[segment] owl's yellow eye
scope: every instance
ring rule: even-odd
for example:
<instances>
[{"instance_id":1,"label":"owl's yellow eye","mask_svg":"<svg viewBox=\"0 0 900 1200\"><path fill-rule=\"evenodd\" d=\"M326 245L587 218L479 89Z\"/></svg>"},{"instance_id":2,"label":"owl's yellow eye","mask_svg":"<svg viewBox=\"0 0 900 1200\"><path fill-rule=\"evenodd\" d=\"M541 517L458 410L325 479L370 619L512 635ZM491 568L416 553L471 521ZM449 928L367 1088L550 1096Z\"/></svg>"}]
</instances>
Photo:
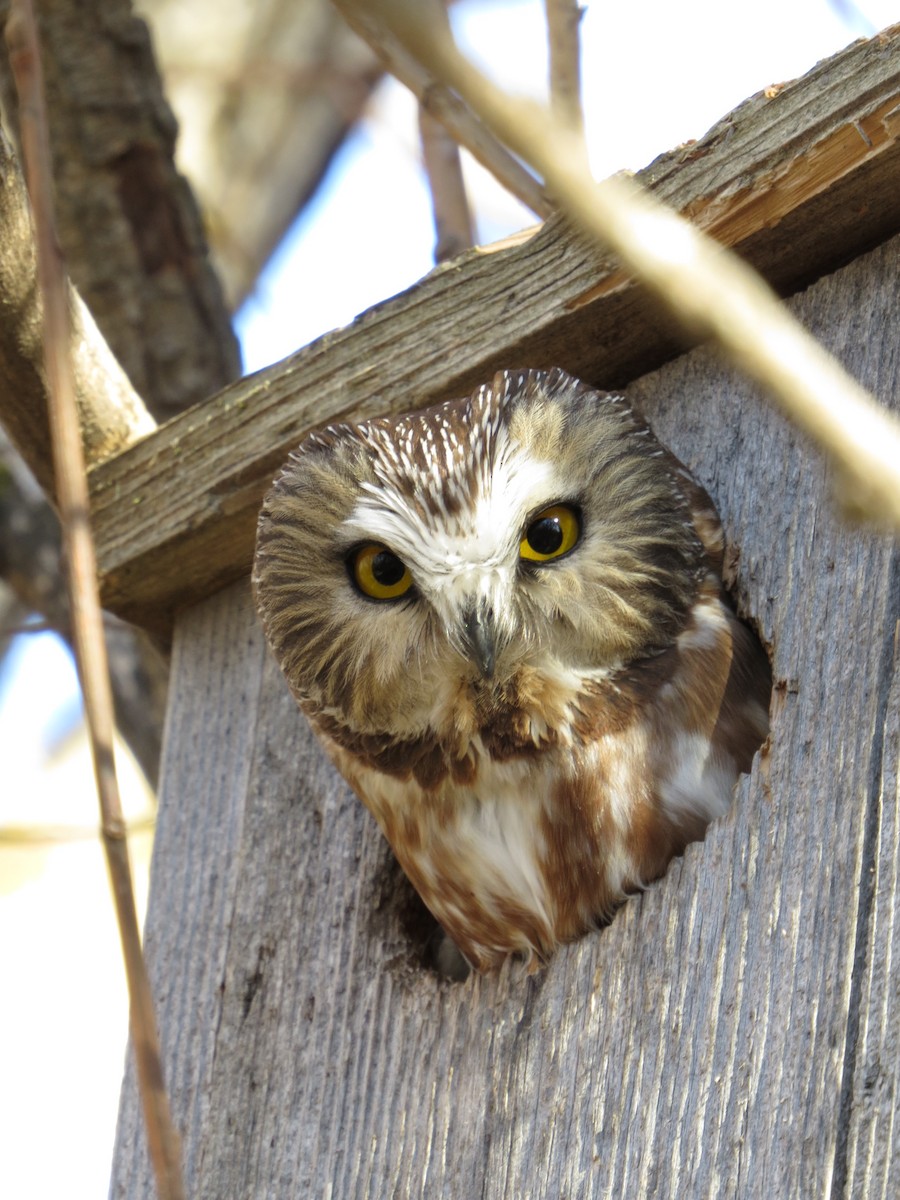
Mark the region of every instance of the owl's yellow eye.
<instances>
[{"instance_id":1,"label":"owl's yellow eye","mask_svg":"<svg viewBox=\"0 0 900 1200\"><path fill-rule=\"evenodd\" d=\"M554 505L540 512L530 523L526 529L520 545L520 558L536 562L546 562L560 557L572 549L578 541L581 529L578 511L566 505Z\"/></svg>"},{"instance_id":2,"label":"owl's yellow eye","mask_svg":"<svg viewBox=\"0 0 900 1200\"><path fill-rule=\"evenodd\" d=\"M408 569L401 559L380 543L370 543L359 548L351 555L350 562L352 576L356 584L365 595L375 599L388 600L400 597L409 591L412 585L412 578Z\"/></svg>"}]
</instances>

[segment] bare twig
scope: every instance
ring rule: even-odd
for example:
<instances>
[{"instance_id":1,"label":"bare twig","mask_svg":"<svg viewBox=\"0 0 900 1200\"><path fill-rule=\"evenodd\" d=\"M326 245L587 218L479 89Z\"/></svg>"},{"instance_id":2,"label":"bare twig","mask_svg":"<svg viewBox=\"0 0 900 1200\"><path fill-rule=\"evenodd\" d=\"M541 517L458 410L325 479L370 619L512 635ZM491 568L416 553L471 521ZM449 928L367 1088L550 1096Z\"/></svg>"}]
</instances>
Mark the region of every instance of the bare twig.
<instances>
[{"instance_id":1,"label":"bare twig","mask_svg":"<svg viewBox=\"0 0 900 1200\"><path fill-rule=\"evenodd\" d=\"M582 130L584 122L581 98L580 47L579 27L583 12L576 0L545 0L545 6L548 34L550 78L550 94L552 110L559 121L575 131Z\"/></svg>"},{"instance_id":2,"label":"bare twig","mask_svg":"<svg viewBox=\"0 0 900 1200\"><path fill-rule=\"evenodd\" d=\"M430 187L436 236L434 256L437 263L447 261L475 244L474 229L463 177L459 147L442 124L429 114L425 107L419 104L419 123L423 160ZM446 10L443 0L436 8L436 15L447 21Z\"/></svg>"},{"instance_id":3,"label":"bare twig","mask_svg":"<svg viewBox=\"0 0 900 1200\"><path fill-rule=\"evenodd\" d=\"M43 299L44 340L55 475L66 549L75 652L81 681L101 812L102 832L115 902L131 1001L131 1023L148 1138L160 1196L168 1200L184 1198L180 1166L180 1151L162 1081L161 1060L149 984L143 959L113 753L113 709L96 578L95 556L89 521L89 500L81 435L75 401L73 368L69 348L69 293L55 231L52 204L52 185L37 34L30 0L16 0L5 30L19 97L23 151L36 231L39 284Z\"/></svg>"},{"instance_id":4,"label":"bare twig","mask_svg":"<svg viewBox=\"0 0 900 1200\"><path fill-rule=\"evenodd\" d=\"M850 515L900 530L900 425L799 325L759 276L734 256L622 176L597 185L591 177L582 138L557 121L542 106L512 98L490 83L461 55L452 40L410 0L369 0L366 6L428 70L458 92L498 138L541 173L563 209L590 237L611 248L680 321L702 336L713 336L730 357L775 397L789 417L831 454L840 475L840 498Z\"/></svg>"},{"instance_id":5,"label":"bare twig","mask_svg":"<svg viewBox=\"0 0 900 1200\"><path fill-rule=\"evenodd\" d=\"M436 236L434 259L438 263L451 259L474 244L474 230L463 178L459 148L445 128L420 106L419 123L423 160L430 187Z\"/></svg>"},{"instance_id":6,"label":"bare twig","mask_svg":"<svg viewBox=\"0 0 900 1200\"><path fill-rule=\"evenodd\" d=\"M404 48L401 37L392 35L372 14L373 6L354 0L333 0L349 24L372 48L390 72L413 92L422 107L445 127L457 143L467 149L506 189L540 217L545 218L554 210L540 182L515 159L481 123L460 98ZM436 10L432 3L426 6L433 20Z\"/></svg>"},{"instance_id":7,"label":"bare twig","mask_svg":"<svg viewBox=\"0 0 900 1200\"><path fill-rule=\"evenodd\" d=\"M96 828L73 825L60 825L56 824L36 825L12 824L0 826L0 845L51 845L77 842L94 841L98 835ZM130 819L125 827L125 832L128 837L140 834L152 832L156 824L156 812L148 812L143 815Z\"/></svg>"}]
</instances>

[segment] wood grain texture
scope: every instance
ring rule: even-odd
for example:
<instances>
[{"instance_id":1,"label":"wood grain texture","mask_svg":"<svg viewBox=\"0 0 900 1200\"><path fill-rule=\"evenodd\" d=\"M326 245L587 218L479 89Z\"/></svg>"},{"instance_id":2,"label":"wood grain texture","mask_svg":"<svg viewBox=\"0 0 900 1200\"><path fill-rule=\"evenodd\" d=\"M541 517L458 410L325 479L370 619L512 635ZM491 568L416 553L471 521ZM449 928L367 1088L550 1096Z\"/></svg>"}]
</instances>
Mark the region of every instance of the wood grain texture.
<instances>
[{"instance_id":1,"label":"wood grain texture","mask_svg":"<svg viewBox=\"0 0 900 1200\"><path fill-rule=\"evenodd\" d=\"M900 891L900 781L897 774L900 761L900 622L895 621L893 630L886 626L885 651L878 686L886 693L886 723L874 731L872 773L874 802L869 815L869 876L862 880L863 898L870 912L864 939L858 939L856 985L858 990L852 1071L843 1080L845 1106L849 1109L842 1179L846 1194L887 1199L900 1191L900 1142L896 1130L900 1093L900 1003L900 928L896 919ZM895 569L891 584L893 596L900 596L900 570Z\"/></svg>"},{"instance_id":2,"label":"wood grain texture","mask_svg":"<svg viewBox=\"0 0 900 1200\"><path fill-rule=\"evenodd\" d=\"M396 412L464 394L501 367L558 365L596 385L619 386L671 357L684 345L636 284L558 221L549 221L531 238L493 254L477 250L435 271L415 287L362 315L353 325L322 338L286 361L223 391L91 473L92 502L105 605L138 623L167 627L173 612L249 571L258 502L277 468L310 428L336 420ZM642 175L656 193L741 252L786 294L900 230L900 26L870 41L856 44L769 98L762 94L748 101L700 140L652 164Z\"/></svg>"},{"instance_id":3,"label":"wood grain texture","mask_svg":"<svg viewBox=\"0 0 900 1200\"><path fill-rule=\"evenodd\" d=\"M697 350L636 383L631 390L664 440L689 464L717 501L729 538L737 598L772 649L776 685L771 744L739 787L733 811L603 931L563 951L535 978L514 967L461 985L445 984L420 966L413 905L372 822L325 762L264 646L243 581L184 614L177 623L163 793L146 942L158 993L169 1082L184 1135L188 1193L209 1200L269 1197L580 1197L887 1197L900 1194L897 907L900 561L891 543L841 525L830 506L828 474L820 457L707 350ZM900 241L895 239L792 300L794 310L877 396L896 405L900 375ZM123 1098L112 1195L133 1200L153 1195L131 1077Z\"/></svg>"}]
</instances>

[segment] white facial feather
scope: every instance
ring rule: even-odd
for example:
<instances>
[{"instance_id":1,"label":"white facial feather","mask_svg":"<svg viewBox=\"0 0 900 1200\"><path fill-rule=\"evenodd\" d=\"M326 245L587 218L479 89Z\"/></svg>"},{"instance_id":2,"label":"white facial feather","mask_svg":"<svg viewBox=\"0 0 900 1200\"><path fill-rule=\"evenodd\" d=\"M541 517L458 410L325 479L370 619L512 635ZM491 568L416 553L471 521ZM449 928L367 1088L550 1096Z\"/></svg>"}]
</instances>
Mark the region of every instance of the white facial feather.
<instances>
[{"instance_id":1,"label":"white facial feather","mask_svg":"<svg viewBox=\"0 0 900 1200\"><path fill-rule=\"evenodd\" d=\"M526 448L512 442L505 427L495 434L493 462L476 495L467 497L456 516L445 512L441 521L424 511L387 477L376 484L363 483L361 496L342 526L347 541L380 541L408 566L418 589L435 607L448 629L455 625L463 608L477 600L499 613L505 612L519 562L519 546L527 517L565 495L565 488L552 464L532 457ZM452 469L452 452L448 433L444 448ZM439 485L434 494L443 494Z\"/></svg>"}]
</instances>

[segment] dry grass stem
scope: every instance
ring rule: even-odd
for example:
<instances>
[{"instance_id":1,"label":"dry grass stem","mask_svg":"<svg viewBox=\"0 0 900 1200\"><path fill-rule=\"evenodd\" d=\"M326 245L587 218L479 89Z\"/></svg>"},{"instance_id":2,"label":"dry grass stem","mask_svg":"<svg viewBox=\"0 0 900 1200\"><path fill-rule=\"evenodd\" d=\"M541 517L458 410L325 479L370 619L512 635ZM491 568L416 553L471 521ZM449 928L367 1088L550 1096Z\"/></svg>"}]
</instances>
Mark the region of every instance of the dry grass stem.
<instances>
[{"instance_id":1,"label":"dry grass stem","mask_svg":"<svg viewBox=\"0 0 900 1200\"><path fill-rule=\"evenodd\" d=\"M80 826L51 824L33 825L11 824L0 827L0 845L53 845L80 842L91 842L97 840L98 834L96 827L85 828ZM156 812L128 820L126 832L129 837L139 834L151 832L156 826Z\"/></svg>"},{"instance_id":2,"label":"dry grass stem","mask_svg":"<svg viewBox=\"0 0 900 1200\"><path fill-rule=\"evenodd\" d=\"M541 183L510 154L459 98L405 49L400 38L396 37L371 15L378 7L354 0L333 0L353 30L367 42L392 74L409 88L424 109L445 127L457 143L468 150L506 189L542 219L554 211ZM432 20L441 16L431 4L426 4Z\"/></svg>"},{"instance_id":3,"label":"dry grass stem","mask_svg":"<svg viewBox=\"0 0 900 1200\"><path fill-rule=\"evenodd\" d=\"M549 190L569 217L591 238L615 251L624 264L694 333L714 338L730 357L777 400L785 413L831 455L839 476L839 499L853 518L864 518L883 528L900 529L900 425L799 325L760 277L736 257L625 178L615 177L597 185L591 176L582 139L539 105L509 96L486 80L459 52L451 38L411 0L374 0L365 6L429 72L456 91L494 134L545 178Z\"/></svg>"},{"instance_id":4,"label":"dry grass stem","mask_svg":"<svg viewBox=\"0 0 900 1200\"><path fill-rule=\"evenodd\" d=\"M576 0L545 0L545 6L548 34L551 108L558 120L574 131L583 130L584 120L581 99L580 44L579 28L583 12Z\"/></svg>"},{"instance_id":5,"label":"dry grass stem","mask_svg":"<svg viewBox=\"0 0 900 1200\"><path fill-rule=\"evenodd\" d=\"M83 694L101 812L101 826L116 908L131 1001L130 1016L147 1131L160 1198L182 1200L179 1140L170 1121L168 1101L162 1082L161 1062L151 995L143 959L113 753L113 708L97 585L95 555L89 520L89 501L81 433L76 407L69 335L69 291L56 235L52 204L52 180L36 27L30 0L16 0L5 29L20 102L21 133L27 183L31 199L37 244L38 278L43 304L43 333L56 487L67 558L74 645Z\"/></svg>"}]
</instances>

